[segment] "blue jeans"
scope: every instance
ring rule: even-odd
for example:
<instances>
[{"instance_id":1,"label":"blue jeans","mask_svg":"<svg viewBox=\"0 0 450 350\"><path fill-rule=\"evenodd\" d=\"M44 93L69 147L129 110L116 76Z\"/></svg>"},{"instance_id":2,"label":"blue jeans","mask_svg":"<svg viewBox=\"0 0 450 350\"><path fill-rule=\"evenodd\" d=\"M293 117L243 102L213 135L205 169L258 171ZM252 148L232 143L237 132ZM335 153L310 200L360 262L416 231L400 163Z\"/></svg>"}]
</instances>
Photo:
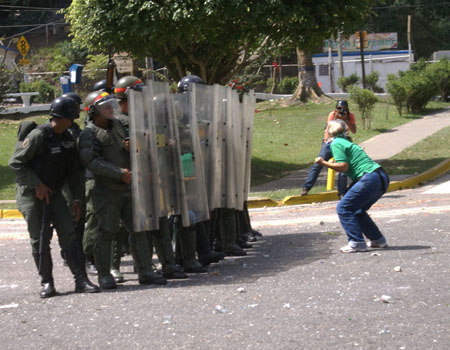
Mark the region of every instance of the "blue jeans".
<instances>
[{"instance_id":1,"label":"blue jeans","mask_svg":"<svg viewBox=\"0 0 450 350\"><path fill-rule=\"evenodd\" d=\"M348 237L349 241L360 242L364 242L363 234L370 240L376 240L381 238L382 234L376 225L367 213L367 210L383 195L389 184L389 177L383 170L379 170L379 173L375 172L365 174L361 178L345 195L339 202L337 206L337 213L341 223ZM383 177L385 189L383 186L380 175Z\"/></svg>"},{"instance_id":2,"label":"blue jeans","mask_svg":"<svg viewBox=\"0 0 450 350\"><path fill-rule=\"evenodd\" d=\"M303 183L303 187L309 191L314 185L323 167L323 166L314 163L312 167L311 167L306 180L304 184ZM330 146L331 143L323 142L318 156L323 158L326 161L333 157ZM338 194L344 194L347 184L347 176L343 173L338 173Z\"/></svg>"}]
</instances>

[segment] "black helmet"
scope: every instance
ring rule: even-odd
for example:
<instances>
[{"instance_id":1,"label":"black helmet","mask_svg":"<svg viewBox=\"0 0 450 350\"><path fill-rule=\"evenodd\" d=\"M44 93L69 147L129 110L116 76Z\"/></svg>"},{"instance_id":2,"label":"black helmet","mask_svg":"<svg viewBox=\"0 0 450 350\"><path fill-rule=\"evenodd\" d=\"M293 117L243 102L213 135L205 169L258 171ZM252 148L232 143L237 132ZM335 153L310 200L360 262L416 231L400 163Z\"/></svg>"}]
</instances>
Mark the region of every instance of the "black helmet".
<instances>
[{"instance_id":1,"label":"black helmet","mask_svg":"<svg viewBox=\"0 0 450 350\"><path fill-rule=\"evenodd\" d=\"M78 112L80 109L80 107L82 103L81 99L79 95L73 92L68 92L70 93L66 93L62 95L61 96L61 97L65 97L72 98L78 105ZM79 117L79 112L77 116L75 119L78 119Z\"/></svg>"},{"instance_id":2,"label":"black helmet","mask_svg":"<svg viewBox=\"0 0 450 350\"><path fill-rule=\"evenodd\" d=\"M63 97L67 97L71 98L76 101L78 105L81 105L82 103L81 99L79 95L73 92L70 92L66 93L60 96Z\"/></svg>"},{"instance_id":3,"label":"black helmet","mask_svg":"<svg viewBox=\"0 0 450 350\"><path fill-rule=\"evenodd\" d=\"M178 83L178 92L181 93L188 91L189 87L189 86L191 83L200 84L204 84L203 80L199 77L195 75L190 75L183 77Z\"/></svg>"},{"instance_id":4,"label":"black helmet","mask_svg":"<svg viewBox=\"0 0 450 350\"><path fill-rule=\"evenodd\" d=\"M343 108L347 110L347 111L349 110L348 103L346 100L339 100L336 105L336 109L341 108Z\"/></svg>"},{"instance_id":5,"label":"black helmet","mask_svg":"<svg viewBox=\"0 0 450 350\"><path fill-rule=\"evenodd\" d=\"M106 79L102 80L101 80L97 82L96 82L92 88L92 91L106 91L106 83L107 83Z\"/></svg>"},{"instance_id":6,"label":"black helmet","mask_svg":"<svg viewBox=\"0 0 450 350\"><path fill-rule=\"evenodd\" d=\"M134 76L125 76L120 79L117 82L114 89L114 93L119 100L123 100L127 99L127 91L130 89L134 89L138 91L142 91L142 86L143 88L144 84L141 79L138 78Z\"/></svg>"},{"instance_id":7,"label":"black helmet","mask_svg":"<svg viewBox=\"0 0 450 350\"><path fill-rule=\"evenodd\" d=\"M69 97L60 96L51 102L50 110L49 114L53 117L69 119L73 120L77 118L79 114L79 106L75 100Z\"/></svg>"}]
</instances>

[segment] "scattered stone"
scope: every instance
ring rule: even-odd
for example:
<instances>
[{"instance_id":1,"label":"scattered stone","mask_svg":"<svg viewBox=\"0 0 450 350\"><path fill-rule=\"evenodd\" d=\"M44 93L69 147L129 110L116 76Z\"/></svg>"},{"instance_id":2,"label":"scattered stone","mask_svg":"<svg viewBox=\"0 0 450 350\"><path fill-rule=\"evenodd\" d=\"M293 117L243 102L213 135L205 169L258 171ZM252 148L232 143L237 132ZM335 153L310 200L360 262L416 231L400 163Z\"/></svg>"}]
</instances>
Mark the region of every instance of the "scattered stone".
<instances>
[{"instance_id":1,"label":"scattered stone","mask_svg":"<svg viewBox=\"0 0 450 350\"><path fill-rule=\"evenodd\" d=\"M222 306L220 305L216 305L214 312L214 313L218 314L219 313L228 313L228 310Z\"/></svg>"},{"instance_id":2,"label":"scattered stone","mask_svg":"<svg viewBox=\"0 0 450 350\"><path fill-rule=\"evenodd\" d=\"M380 254L375 252L370 254L372 255L370 256L380 256Z\"/></svg>"},{"instance_id":3,"label":"scattered stone","mask_svg":"<svg viewBox=\"0 0 450 350\"><path fill-rule=\"evenodd\" d=\"M380 298L383 303L391 303L391 301L392 297L387 295L382 295L381 298Z\"/></svg>"},{"instance_id":4,"label":"scattered stone","mask_svg":"<svg viewBox=\"0 0 450 350\"><path fill-rule=\"evenodd\" d=\"M392 269L396 272L401 272L402 270L401 266L396 266Z\"/></svg>"},{"instance_id":5,"label":"scattered stone","mask_svg":"<svg viewBox=\"0 0 450 350\"><path fill-rule=\"evenodd\" d=\"M246 291L244 287L241 287L236 290L240 293L246 293Z\"/></svg>"},{"instance_id":6,"label":"scattered stone","mask_svg":"<svg viewBox=\"0 0 450 350\"><path fill-rule=\"evenodd\" d=\"M291 304L289 303L285 303L283 306L283 308L288 309L292 308L291 307Z\"/></svg>"}]
</instances>

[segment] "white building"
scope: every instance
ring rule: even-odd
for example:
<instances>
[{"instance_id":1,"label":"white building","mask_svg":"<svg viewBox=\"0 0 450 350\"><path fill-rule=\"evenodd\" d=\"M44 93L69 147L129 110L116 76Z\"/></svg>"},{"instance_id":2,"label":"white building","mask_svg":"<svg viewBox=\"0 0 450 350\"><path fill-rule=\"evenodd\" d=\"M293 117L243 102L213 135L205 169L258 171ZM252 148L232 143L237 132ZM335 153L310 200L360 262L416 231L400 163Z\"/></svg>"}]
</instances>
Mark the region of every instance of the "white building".
<instances>
[{"instance_id":1,"label":"white building","mask_svg":"<svg viewBox=\"0 0 450 350\"><path fill-rule=\"evenodd\" d=\"M385 90L387 81L388 74L398 74L399 71L405 71L409 69L410 63L410 56L407 50L396 50L394 51L368 51L364 52L365 72L366 76L375 71L379 73L379 79L377 84ZM317 81L323 92L327 93L334 92L341 92L336 81L340 78L338 56L334 51L332 54L326 53L317 54L313 55L313 63L315 67L315 72ZM362 69L360 52L342 52L344 76L348 76L355 73L362 79ZM362 83L359 84L362 88ZM333 88L331 83L333 81Z\"/></svg>"}]
</instances>

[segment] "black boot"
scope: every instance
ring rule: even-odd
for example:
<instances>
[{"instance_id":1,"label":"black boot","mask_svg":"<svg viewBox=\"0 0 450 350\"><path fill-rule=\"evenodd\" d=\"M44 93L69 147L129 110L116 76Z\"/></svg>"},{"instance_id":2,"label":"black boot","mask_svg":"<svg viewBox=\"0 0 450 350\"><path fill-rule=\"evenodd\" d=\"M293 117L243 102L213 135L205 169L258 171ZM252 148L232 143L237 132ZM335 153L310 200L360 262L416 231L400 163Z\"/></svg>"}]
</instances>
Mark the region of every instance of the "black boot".
<instances>
[{"instance_id":1,"label":"black boot","mask_svg":"<svg viewBox=\"0 0 450 350\"><path fill-rule=\"evenodd\" d=\"M150 284L163 285L167 284L167 279L153 271L152 260L152 253L149 248L149 244L146 237L147 233L145 232L130 232L129 239L131 252L138 275L138 279L140 284Z\"/></svg>"},{"instance_id":2,"label":"black boot","mask_svg":"<svg viewBox=\"0 0 450 350\"><path fill-rule=\"evenodd\" d=\"M236 244L243 249L247 249L252 248L252 245L248 244L247 241L247 235L243 228L241 224L241 215L239 210L235 210L236 233Z\"/></svg>"},{"instance_id":3,"label":"black boot","mask_svg":"<svg viewBox=\"0 0 450 350\"><path fill-rule=\"evenodd\" d=\"M98 280L99 284L102 289L114 289L118 287L113 277L110 272L111 255L111 251L112 241L108 240L100 240L95 244L94 251L95 265L98 271Z\"/></svg>"},{"instance_id":4,"label":"black boot","mask_svg":"<svg viewBox=\"0 0 450 350\"><path fill-rule=\"evenodd\" d=\"M236 222L235 218L234 209L221 208L219 212L219 219L220 233L222 240L222 248L224 253L228 256L243 256L247 255L245 251L240 247L236 243Z\"/></svg>"},{"instance_id":5,"label":"black boot","mask_svg":"<svg viewBox=\"0 0 450 350\"><path fill-rule=\"evenodd\" d=\"M95 265L95 261L94 256L91 256L85 255L86 263L86 270L88 274L89 275L93 276L97 276L98 275L98 271Z\"/></svg>"},{"instance_id":6,"label":"black boot","mask_svg":"<svg viewBox=\"0 0 450 350\"><path fill-rule=\"evenodd\" d=\"M202 266L207 266L212 263L216 263L221 260L225 258L225 253L221 252L217 252L212 250L208 239L208 235L205 224L202 222L195 224L197 237L196 238L196 247L199 261Z\"/></svg>"},{"instance_id":7,"label":"black boot","mask_svg":"<svg viewBox=\"0 0 450 350\"><path fill-rule=\"evenodd\" d=\"M47 258L43 260L43 265L40 272L42 289L41 287L40 296L42 298L47 298L52 297L56 295L56 290L54 286L54 281L52 275L52 268L53 266L50 251L48 251ZM36 266L39 272L39 264L40 254L33 255Z\"/></svg>"},{"instance_id":8,"label":"black boot","mask_svg":"<svg viewBox=\"0 0 450 350\"><path fill-rule=\"evenodd\" d=\"M74 242L65 252L67 263L71 271L74 276L75 282L75 292L80 293L95 293L100 292L99 287L95 285L88 279L84 263L84 256L83 256L80 244L78 242Z\"/></svg>"},{"instance_id":9,"label":"black boot","mask_svg":"<svg viewBox=\"0 0 450 350\"><path fill-rule=\"evenodd\" d=\"M244 216L246 223L250 230L249 230L252 234L252 235L261 237L262 235L259 231L255 230L252 228L249 214L248 209L247 201L244 201L244 209L243 207Z\"/></svg>"},{"instance_id":10,"label":"black boot","mask_svg":"<svg viewBox=\"0 0 450 350\"><path fill-rule=\"evenodd\" d=\"M181 250L183 258L183 271L187 273L206 273L207 269L200 264L196 259L196 233L195 226L190 226L190 227L182 229L181 240Z\"/></svg>"},{"instance_id":11,"label":"black boot","mask_svg":"<svg viewBox=\"0 0 450 350\"><path fill-rule=\"evenodd\" d=\"M175 262L171 238L169 231L169 220L166 218L160 218L159 223L159 230L155 230L151 231L148 235L148 239L152 241L156 251L159 260L162 266L162 274L164 278L171 279L184 279L188 278L188 277Z\"/></svg>"}]
</instances>

